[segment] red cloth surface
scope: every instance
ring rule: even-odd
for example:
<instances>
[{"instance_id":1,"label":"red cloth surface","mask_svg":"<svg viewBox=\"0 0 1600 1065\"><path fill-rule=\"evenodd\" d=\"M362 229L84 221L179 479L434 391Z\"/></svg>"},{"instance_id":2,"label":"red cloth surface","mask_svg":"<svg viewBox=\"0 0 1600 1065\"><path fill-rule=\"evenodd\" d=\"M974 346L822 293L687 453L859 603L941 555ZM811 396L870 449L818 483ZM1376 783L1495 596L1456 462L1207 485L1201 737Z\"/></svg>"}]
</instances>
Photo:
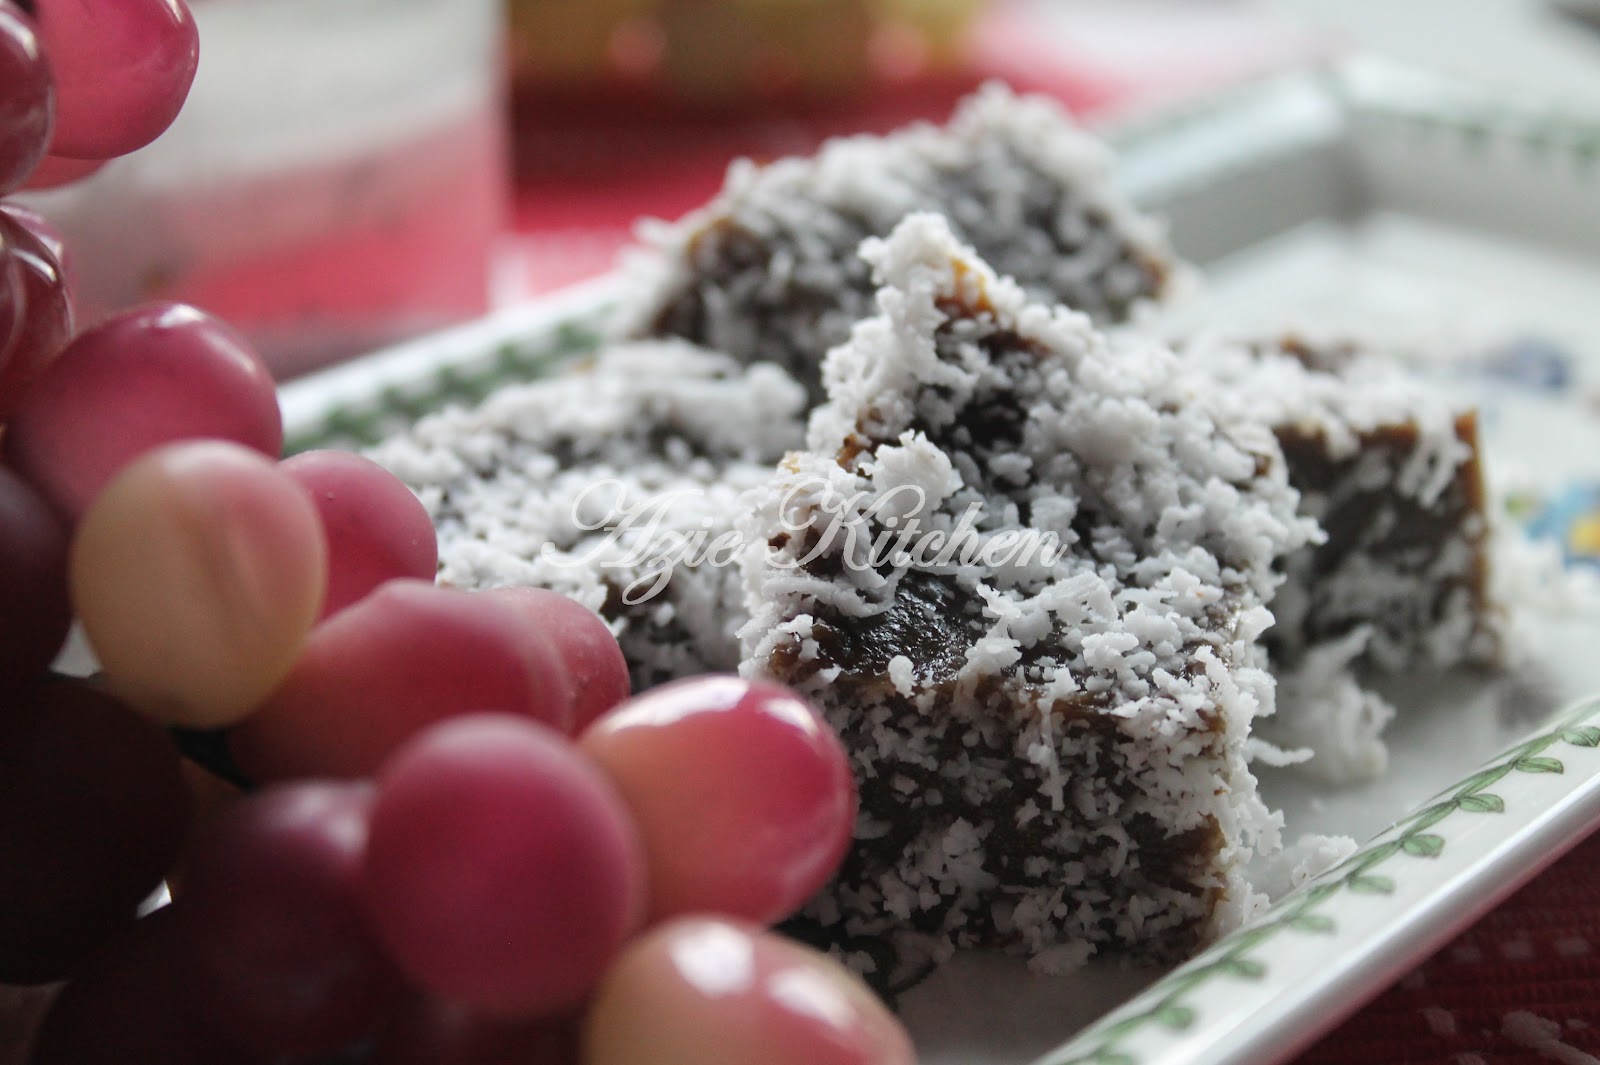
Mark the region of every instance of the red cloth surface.
<instances>
[{"instance_id":1,"label":"red cloth surface","mask_svg":"<svg viewBox=\"0 0 1600 1065\"><path fill-rule=\"evenodd\" d=\"M741 155L761 159L808 150L829 134L886 130L916 118L944 118L954 100L987 77L1001 77L1020 89L1053 93L1086 119L1187 95L1317 54L1327 43L1280 18L1241 15L1236 5L1166 5L1163 32L1151 32L1151 0L1099 7L1100 18L1042 26L1036 3L1001 4L975 36L972 69L936 82L887 87L846 104L718 114L690 113L658 101L524 100L515 137L518 177L515 222L500 281L500 300L519 299L607 271L639 216L674 217L707 199L718 187L728 160ZM1563 1061L1600 1063L1600 837L1590 839L1300 1056L1304 1065ZM1089 10L1079 2L1062 10Z\"/></svg>"},{"instance_id":2,"label":"red cloth surface","mask_svg":"<svg viewBox=\"0 0 1600 1065\"><path fill-rule=\"evenodd\" d=\"M1573 1065L1600 1061L1600 836L1593 835L1313 1046L1297 1060L1300 1065L1444 1063L1467 1065L1560 1061Z\"/></svg>"}]
</instances>

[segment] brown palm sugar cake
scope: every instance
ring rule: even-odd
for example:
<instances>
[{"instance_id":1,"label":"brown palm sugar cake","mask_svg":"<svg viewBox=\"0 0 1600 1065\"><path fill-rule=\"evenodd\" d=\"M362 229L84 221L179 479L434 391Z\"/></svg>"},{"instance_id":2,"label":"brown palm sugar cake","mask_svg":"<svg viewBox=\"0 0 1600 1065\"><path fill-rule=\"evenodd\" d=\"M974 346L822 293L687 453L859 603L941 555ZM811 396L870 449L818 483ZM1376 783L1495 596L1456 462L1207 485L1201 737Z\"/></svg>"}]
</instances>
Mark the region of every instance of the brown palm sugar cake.
<instances>
[{"instance_id":1,"label":"brown palm sugar cake","mask_svg":"<svg viewBox=\"0 0 1600 1065\"><path fill-rule=\"evenodd\" d=\"M620 313L622 333L680 335L746 360L777 360L820 399L820 360L872 308L869 270L855 252L862 238L882 235L912 210L934 210L991 265L1041 302L1063 304L1103 322L1123 322L1137 307L1159 299L1182 268L1152 221L1138 214L1110 186L1105 152L1052 102L991 87L964 102L946 128L920 124L886 137L839 138L811 157L735 166L722 193L706 207L653 234L653 253L641 256ZM1291 669L1311 647L1357 647L1349 658L1390 670L1488 660L1494 656L1493 613L1483 594L1482 543L1486 533L1472 419L1400 369L1346 348L1290 343L1233 347L1256 359L1204 358L1200 373L1242 394L1247 415L1273 423L1288 456L1290 478L1329 539L1287 563L1291 578L1271 640L1281 665ZM1230 345L1188 345L1186 361ZM1443 480L1419 472L1452 470Z\"/></svg>"},{"instance_id":2,"label":"brown palm sugar cake","mask_svg":"<svg viewBox=\"0 0 1600 1065\"><path fill-rule=\"evenodd\" d=\"M767 546L745 555L753 619L743 632L750 672L778 678L816 700L851 750L863 804L854 847L835 883L805 914L834 943L888 943L889 953L850 955L891 985L962 947L999 945L1023 951L1043 968L1067 968L1101 947L1171 958L1187 954L1251 904L1239 867L1255 847L1276 847L1278 823L1258 799L1246 758L1252 719L1271 712L1274 692L1259 638L1272 619L1265 607L1281 578L1274 563L1314 534L1298 516L1275 439L1259 424L1223 428L1165 348L1152 343L1111 348L1082 315L1033 302L956 241L938 216L914 215L866 252L880 281L879 312L827 356L825 402L811 414L805 450L786 456L744 522L752 543Z\"/></svg>"},{"instance_id":3,"label":"brown palm sugar cake","mask_svg":"<svg viewBox=\"0 0 1600 1065\"><path fill-rule=\"evenodd\" d=\"M884 137L863 136L831 140L815 157L784 159L761 168L745 161L732 167L724 190L709 205L650 235L655 252L635 261L635 292L624 304L620 329L624 334L680 336L747 361L762 360L783 364L817 396L820 357L872 310L872 278L856 252L863 238L884 235L911 211L936 211L1000 273L1013 277L1040 300L1065 303L1104 322L1120 322L1165 291L1177 265L1156 224L1134 211L1109 184L1109 157L1100 144L1079 130L1056 104L1041 97L1019 98L993 85L964 102L946 128L921 123Z\"/></svg>"},{"instance_id":4,"label":"brown palm sugar cake","mask_svg":"<svg viewBox=\"0 0 1600 1065\"><path fill-rule=\"evenodd\" d=\"M804 391L775 366L745 366L677 340L614 347L578 371L498 391L477 408L436 413L371 453L417 491L438 528L441 582L463 587L544 586L569 594L609 619L627 656L636 688L707 670L733 670L738 664L737 628L747 616L736 566L702 564L733 526L741 491L765 481L778 457L801 440Z\"/></svg>"},{"instance_id":5,"label":"brown palm sugar cake","mask_svg":"<svg viewBox=\"0 0 1600 1065\"><path fill-rule=\"evenodd\" d=\"M1184 350L1186 369L1241 407L1244 416L1267 421L1277 435L1305 513L1322 525L1326 539L1285 560L1289 579L1272 606L1278 622L1268 636L1276 656L1290 665L1311 648L1364 629L1362 659L1384 670L1492 661L1497 653L1496 616L1486 592L1487 520L1474 412L1441 395L1439 388L1392 360L1347 342L1312 343L1289 335L1273 342L1195 341Z\"/></svg>"},{"instance_id":6,"label":"brown palm sugar cake","mask_svg":"<svg viewBox=\"0 0 1600 1065\"><path fill-rule=\"evenodd\" d=\"M1128 333L1111 346L1092 329L1160 296L1176 265L1152 228L1106 191L1101 155L1050 106L992 90L965 105L949 126L833 143L814 159L738 169L715 204L661 235L643 288L621 310L629 332L667 332L726 349L719 354L676 337L626 342L573 373L499 391L476 410L437 414L374 452L420 494L439 528L442 581L471 588L530 583L568 592L609 619L640 688L689 673L740 668L773 674L817 698L852 749L864 804L857 846L838 882L806 911L807 931L846 950L883 985L899 984L961 945L1006 945L1060 969L1099 949L1182 956L1253 904L1238 870L1251 851L1276 844L1276 822L1257 798L1245 757L1285 746L1315 750L1309 770L1340 779L1381 770L1387 706L1361 683L1359 666L1449 665L1493 656L1495 617L1483 591L1484 517L1472 421L1399 366L1339 346L1195 340L1172 352ZM874 559L876 547L894 548L911 523L990 554ZM856 246L930 205L948 218L919 214L861 260ZM712 544L732 534L750 548L745 574Z\"/></svg>"}]
</instances>

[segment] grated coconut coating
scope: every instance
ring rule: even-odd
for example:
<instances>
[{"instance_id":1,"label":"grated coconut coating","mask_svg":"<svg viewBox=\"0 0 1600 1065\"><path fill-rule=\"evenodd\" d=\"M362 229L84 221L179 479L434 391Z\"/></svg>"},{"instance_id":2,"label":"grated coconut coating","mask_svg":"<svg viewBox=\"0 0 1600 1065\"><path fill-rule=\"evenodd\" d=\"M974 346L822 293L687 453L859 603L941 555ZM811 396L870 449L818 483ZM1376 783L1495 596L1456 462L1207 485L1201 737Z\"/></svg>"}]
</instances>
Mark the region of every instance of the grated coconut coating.
<instances>
[{"instance_id":1,"label":"grated coconut coating","mask_svg":"<svg viewBox=\"0 0 1600 1065\"><path fill-rule=\"evenodd\" d=\"M1169 351L1153 344L1110 347L1083 315L1033 302L956 240L941 217L917 214L865 250L882 285L878 308L824 364L828 400L811 414L805 450L786 456L745 522L751 542L768 547L745 555L753 619L743 631L749 671L789 683L819 703L851 752L863 802L854 847L835 883L805 911L813 930L891 987L963 946L1001 945L1026 952L1043 969L1068 968L1103 946L1182 957L1252 904L1239 867L1253 850L1277 847L1279 819L1260 802L1246 760L1251 721L1273 710L1273 686L1259 638L1272 621L1266 605L1281 578L1273 563L1314 538L1314 526L1297 516L1278 445L1263 425L1237 423L1224 430ZM920 531L942 530L968 550L893 558L868 546L914 519ZM1050 560L980 550L1025 532L1055 534L1067 550Z\"/></svg>"},{"instance_id":2,"label":"grated coconut coating","mask_svg":"<svg viewBox=\"0 0 1600 1065\"><path fill-rule=\"evenodd\" d=\"M1327 535L1284 561L1288 579L1273 605L1277 621L1268 639L1276 659L1290 667L1324 643L1343 643L1352 632L1364 631L1358 661L1388 671L1424 666L1441 669L1499 659L1501 618L1487 590L1488 526L1475 414L1397 362L1348 341L1311 343L1290 335L1271 342L1242 342L1211 337L1193 340L1183 349L1184 369L1241 418L1268 423L1282 444L1292 485L1302 494L1301 512L1320 523Z\"/></svg>"},{"instance_id":3,"label":"grated coconut coating","mask_svg":"<svg viewBox=\"0 0 1600 1065\"><path fill-rule=\"evenodd\" d=\"M737 565L674 566L662 547L696 536L706 545L731 532L741 491L765 481L778 457L802 438L804 390L773 365L746 366L680 341L657 341L614 347L578 371L498 391L476 409L447 411L427 418L370 453L418 493L438 529L441 582L467 588L527 585L547 587L571 596L609 620L629 663L636 691L677 676L738 667L737 628L746 617ZM626 522L617 504L660 503ZM635 580L638 603L623 601ZM656 576L665 572L664 587L654 589Z\"/></svg>"},{"instance_id":4,"label":"grated coconut coating","mask_svg":"<svg viewBox=\"0 0 1600 1065\"><path fill-rule=\"evenodd\" d=\"M907 214L920 210L944 214L954 231L993 265L1045 302L1062 302L1107 323L1121 322L1165 293L1179 266L1157 224L1136 212L1110 185L1110 157L1101 144L1080 130L1057 103L1041 96L1020 97L992 84L962 102L947 127L921 123L887 135L832 139L813 157L783 159L761 168L745 160L733 165L717 198L678 222L644 231L653 251L631 262L635 295L622 306L619 328L623 335L678 335L746 361L774 361L790 370L818 398L821 357L873 310L873 279L856 252L864 238L885 235Z\"/></svg>"}]
</instances>

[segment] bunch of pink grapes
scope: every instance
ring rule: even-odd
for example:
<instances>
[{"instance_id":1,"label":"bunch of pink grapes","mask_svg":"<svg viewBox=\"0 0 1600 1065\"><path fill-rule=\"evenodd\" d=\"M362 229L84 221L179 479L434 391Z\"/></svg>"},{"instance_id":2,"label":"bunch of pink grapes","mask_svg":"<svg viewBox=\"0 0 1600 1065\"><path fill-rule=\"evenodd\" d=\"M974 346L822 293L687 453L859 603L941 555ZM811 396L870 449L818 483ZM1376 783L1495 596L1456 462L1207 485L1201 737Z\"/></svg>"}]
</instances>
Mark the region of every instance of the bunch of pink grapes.
<instances>
[{"instance_id":1,"label":"bunch of pink grapes","mask_svg":"<svg viewBox=\"0 0 1600 1065\"><path fill-rule=\"evenodd\" d=\"M335 1061L404 1065L911 1065L911 1043L885 1007L835 961L769 931L823 886L846 851L857 810L848 755L814 710L789 691L757 680L707 675L633 695L621 651L603 620L573 600L537 588L472 592L436 585L437 541L422 503L386 470L350 452L320 451L285 458L275 383L255 353L226 323L185 304L150 304L75 332L62 245L41 217L0 200L0 986L0 1024L37 1014L21 1059L34 1065L283 1065ZM198 59L196 27L181 0L0 0L0 194L69 180L160 135L182 106ZM90 679L53 672L74 621L99 669ZM19 1040L0 1030L0 1058Z\"/></svg>"}]
</instances>

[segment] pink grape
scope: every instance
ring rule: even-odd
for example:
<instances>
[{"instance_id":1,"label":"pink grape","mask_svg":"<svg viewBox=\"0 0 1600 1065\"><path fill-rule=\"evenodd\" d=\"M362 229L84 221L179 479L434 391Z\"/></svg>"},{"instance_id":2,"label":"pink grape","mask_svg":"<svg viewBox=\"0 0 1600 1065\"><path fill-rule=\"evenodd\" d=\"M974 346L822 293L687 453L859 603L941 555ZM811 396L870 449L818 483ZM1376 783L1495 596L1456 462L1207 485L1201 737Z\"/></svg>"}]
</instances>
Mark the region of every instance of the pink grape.
<instances>
[{"instance_id":1,"label":"pink grape","mask_svg":"<svg viewBox=\"0 0 1600 1065\"><path fill-rule=\"evenodd\" d=\"M849 845L856 811L855 790L847 756L838 738L801 698L779 685L729 676L706 676L678 681L646 692L599 719L582 737L581 746L613 779L635 815L647 855L651 886L651 921L688 912L725 914L768 924L789 915L828 881Z\"/></svg>"},{"instance_id":2,"label":"pink grape","mask_svg":"<svg viewBox=\"0 0 1600 1065\"><path fill-rule=\"evenodd\" d=\"M26 190L41 190L55 188L82 180L101 170L108 160L100 159L80 159L51 155L45 155L21 186Z\"/></svg>"},{"instance_id":3,"label":"pink grape","mask_svg":"<svg viewBox=\"0 0 1600 1065\"><path fill-rule=\"evenodd\" d=\"M5 441L7 462L35 484L62 513L75 521L119 469L155 446L177 440L203 438L230 440L276 459L282 447L282 423L272 376L243 338L222 321L184 304L156 303L125 312L77 336L46 369L16 408Z\"/></svg>"},{"instance_id":4,"label":"pink grape","mask_svg":"<svg viewBox=\"0 0 1600 1065\"><path fill-rule=\"evenodd\" d=\"M80 682L51 678L7 697L0 707L0 982L31 982L59 978L91 950L133 919L136 909L174 862L188 825L189 803L171 738L109 696Z\"/></svg>"},{"instance_id":5,"label":"pink grape","mask_svg":"<svg viewBox=\"0 0 1600 1065\"><path fill-rule=\"evenodd\" d=\"M39 0L34 18L37 33L50 59L56 83L56 121L49 151L58 156L100 159L126 154L152 141L172 123L187 96L197 66L199 42L195 22L183 0Z\"/></svg>"},{"instance_id":6,"label":"pink grape","mask_svg":"<svg viewBox=\"0 0 1600 1065\"><path fill-rule=\"evenodd\" d=\"M360 887L373 928L395 961L421 988L479 1012L508 1017L557 1016L581 1003L643 914L644 871L632 822L610 783L565 737L539 724L505 715L469 715L434 727L419 735L385 764L380 775Z\"/></svg>"},{"instance_id":7,"label":"pink grape","mask_svg":"<svg viewBox=\"0 0 1600 1065\"><path fill-rule=\"evenodd\" d=\"M396 1012L391 1024L379 1032L369 1065L579 1065L577 1024L571 1018L507 1021L476 1015L463 1008L428 996L418 996Z\"/></svg>"},{"instance_id":8,"label":"pink grape","mask_svg":"<svg viewBox=\"0 0 1600 1065\"><path fill-rule=\"evenodd\" d=\"M0 466L0 694L43 672L59 652L69 629L72 614L68 603L66 573L67 533L57 517L37 494L12 472Z\"/></svg>"},{"instance_id":9,"label":"pink grape","mask_svg":"<svg viewBox=\"0 0 1600 1065\"><path fill-rule=\"evenodd\" d=\"M375 462L347 451L317 450L293 456L281 464L282 470L305 488L319 512L329 549L329 581L321 616L326 617L358 601L389 579L408 577L432 581L437 568L437 541L432 521L420 501L403 482Z\"/></svg>"},{"instance_id":10,"label":"pink grape","mask_svg":"<svg viewBox=\"0 0 1600 1065\"><path fill-rule=\"evenodd\" d=\"M232 730L230 750L244 772L261 781L301 776L361 776L373 772L389 754L427 726L451 716L486 710L512 713L566 730L571 720L572 697L565 668L554 648L511 607L482 596L412 580L395 580L317 626L289 676L262 707Z\"/></svg>"},{"instance_id":11,"label":"pink grape","mask_svg":"<svg viewBox=\"0 0 1600 1065\"><path fill-rule=\"evenodd\" d=\"M316 511L299 486L255 451L224 441L188 441L156 448L118 474L83 517L69 551L69 579L73 605L110 686L140 710L163 722L204 728L230 725L259 705L289 672L315 621L325 587L325 548Z\"/></svg>"},{"instance_id":12,"label":"pink grape","mask_svg":"<svg viewBox=\"0 0 1600 1065\"><path fill-rule=\"evenodd\" d=\"M21 290L21 321L8 349L0 350L0 423L13 418L22 397L28 393L73 334L73 309L64 271L50 244L25 224L25 217L8 205L0 211L0 242L7 247ZM7 448L12 433L8 427Z\"/></svg>"},{"instance_id":13,"label":"pink grape","mask_svg":"<svg viewBox=\"0 0 1600 1065\"><path fill-rule=\"evenodd\" d=\"M369 783L309 781L274 786L231 803L203 825L186 855L177 906L183 912L188 932L185 969L194 986L197 1010L208 1025L244 1049L294 1055L331 1052L370 1033L399 987L396 975L367 931L355 898L356 879L366 841L373 790Z\"/></svg>"},{"instance_id":14,"label":"pink grape","mask_svg":"<svg viewBox=\"0 0 1600 1065\"><path fill-rule=\"evenodd\" d=\"M485 594L514 605L555 644L573 679L575 701L572 732L579 732L604 713L630 696L631 684L627 663L616 639L599 616L571 598L546 588L496 588Z\"/></svg>"},{"instance_id":15,"label":"pink grape","mask_svg":"<svg viewBox=\"0 0 1600 1065\"><path fill-rule=\"evenodd\" d=\"M194 978L180 967L182 934L178 917L170 906L138 921L131 931L72 978L51 1006L38 1032L30 1065L265 1065L265 1058L229 1047L196 1020L190 1007Z\"/></svg>"},{"instance_id":16,"label":"pink grape","mask_svg":"<svg viewBox=\"0 0 1600 1065\"><path fill-rule=\"evenodd\" d=\"M754 927L709 918L681 918L661 926L631 943L606 977L584 1022L584 1065L705 1065L915 1065L914 1050L905 1030L861 982L831 958Z\"/></svg>"},{"instance_id":17,"label":"pink grape","mask_svg":"<svg viewBox=\"0 0 1600 1065\"><path fill-rule=\"evenodd\" d=\"M49 64L32 25L13 4L0 0L0 196L16 190L40 161L51 138L55 112L55 92Z\"/></svg>"}]
</instances>

